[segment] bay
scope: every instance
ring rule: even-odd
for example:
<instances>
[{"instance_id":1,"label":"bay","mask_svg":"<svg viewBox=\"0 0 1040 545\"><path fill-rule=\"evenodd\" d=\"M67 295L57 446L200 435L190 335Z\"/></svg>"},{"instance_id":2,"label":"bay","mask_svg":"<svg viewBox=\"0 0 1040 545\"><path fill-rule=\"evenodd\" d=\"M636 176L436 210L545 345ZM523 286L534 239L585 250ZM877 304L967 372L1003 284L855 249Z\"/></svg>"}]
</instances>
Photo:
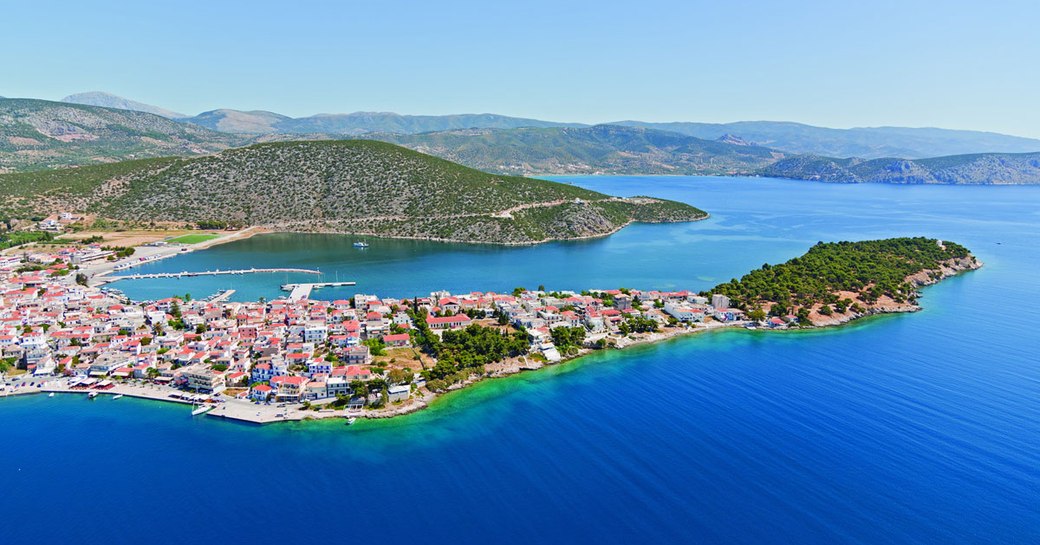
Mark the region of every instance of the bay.
<instances>
[{"instance_id":1,"label":"bay","mask_svg":"<svg viewBox=\"0 0 1040 545\"><path fill-rule=\"evenodd\" d=\"M325 235L265 235L149 265L156 272L267 265L318 267L332 278L358 280L357 290L385 296L424 294L434 290L509 290L517 286L558 288L616 287L704 289L762 264L798 256L816 241L921 235L953 240L970 247L987 266L925 290L920 313L867 319L839 329L782 333L725 331L587 357L568 364L486 383L443 397L428 410L402 418L347 426L326 422L254 427L208 418L190 419L182 407L128 399L87 401L77 396L0 399L4 428L0 437L0 543L170 543L216 539L261 543L331 540L527 543L534 542L833 543L1027 543L1040 541L1040 344L1035 326L1040 318L1040 188L841 185L761 179L673 177L581 177L560 179L611 194L660 196L689 202L712 213L709 221L674 225L634 225L603 239L517 248L371 239L369 250L354 250L352 237ZM189 291L198 296L230 286L239 298L275 297L285 276L236 277L234 287L213 279L115 284L133 297L152 298ZM316 296L338 298L351 290L321 290Z\"/></svg>"}]
</instances>

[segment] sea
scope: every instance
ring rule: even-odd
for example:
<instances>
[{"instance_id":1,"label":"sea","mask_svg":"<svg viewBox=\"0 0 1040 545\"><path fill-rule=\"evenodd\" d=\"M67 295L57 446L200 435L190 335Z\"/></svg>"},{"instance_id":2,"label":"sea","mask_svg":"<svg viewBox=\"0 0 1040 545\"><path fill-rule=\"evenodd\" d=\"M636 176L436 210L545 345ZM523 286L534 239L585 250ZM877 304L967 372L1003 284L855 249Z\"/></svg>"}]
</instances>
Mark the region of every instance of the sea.
<instances>
[{"instance_id":1,"label":"sea","mask_svg":"<svg viewBox=\"0 0 1040 545\"><path fill-rule=\"evenodd\" d=\"M986 266L924 289L921 312L868 318L840 328L792 332L717 331L619 351L600 352L559 366L490 381L443 396L424 412L383 421L286 423L261 427L190 415L184 406L130 399L28 396L0 400L0 544L43 543L495 543L929 544L1040 543L1040 187L846 185L753 178L655 177L568 177L554 179L615 195L650 195L690 202L712 214L708 220L688 224L632 225L606 238L517 248L364 238L370 248L354 249L355 236L268 234L146 265L142 273L276 266L317 268L328 281L357 281L356 287L315 290L313 297L334 300L358 292L390 297L425 295L433 291L510 291L515 287L559 289L617 288L704 290L761 265L796 257L817 242L922 235L965 244ZM140 300L234 289L236 300L279 297L282 283L315 280L311 275L270 274L119 282L111 285Z\"/></svg>"}]
</instances>

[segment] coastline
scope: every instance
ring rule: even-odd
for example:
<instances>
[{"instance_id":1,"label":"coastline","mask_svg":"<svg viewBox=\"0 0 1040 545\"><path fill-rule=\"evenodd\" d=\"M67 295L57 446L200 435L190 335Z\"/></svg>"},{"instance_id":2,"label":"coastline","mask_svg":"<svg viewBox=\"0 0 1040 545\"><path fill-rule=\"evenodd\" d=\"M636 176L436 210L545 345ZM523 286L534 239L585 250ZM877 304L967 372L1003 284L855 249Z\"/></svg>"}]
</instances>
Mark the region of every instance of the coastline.
<instances>
[{"instance_id":1,"label":"coastline","mask_svg":"<svg viewBox=\"0 0 1040 545\"><path fill-rule=\"evenodd\" d=\"M622 350L694 337L702 334L720 331L762 331L772 334L780 333L838 329L861 319L919 311L922 306L908 303L900 306L882 305L854 315L804 326L777 328L748 328L750 321L724 322L710 321L695 326L671 327L662 331L615 339L616 343L610 348L600 350L583 347L578 353L554 363L531 362L524 356L489 365L494 370L452 385L442 392L417 391L415 396L400 404L392 404L376 409L335 409L304 410L301 404L255 404L247 400L229 399L216 403L207 403L213 408L204 415L255 425L335 419L359 418L377 420L397 417L422 411L449 394L465 390L469 387L486 381L507 378L525 373L573 363L606 350ZM191 401L172 398L170 394L184 394L181 390L151 385L120 383L110 389L98 392L100 397L120 395L153 401L192 405ZM916 286L923 287L934 285L945 279L983 267L983 262L973 258L966 258L938 271L923 271L917 275ZM0 398L11 396L49 394L87 394L94 390L72 389L58 379L40 387L30 386L5 392ZM927 275L931 272L939 272L935 278Z\"/></svg>"}]
</instances>

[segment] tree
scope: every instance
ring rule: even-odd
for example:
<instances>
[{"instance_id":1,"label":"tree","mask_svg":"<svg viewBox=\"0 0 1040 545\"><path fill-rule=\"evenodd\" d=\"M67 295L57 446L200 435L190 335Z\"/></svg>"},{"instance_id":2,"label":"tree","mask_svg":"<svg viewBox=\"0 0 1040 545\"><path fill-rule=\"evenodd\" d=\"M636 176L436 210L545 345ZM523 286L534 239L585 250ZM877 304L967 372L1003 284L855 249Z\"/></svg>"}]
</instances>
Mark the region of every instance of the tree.
<instances>
[{"instance_id":1,"label":"tree","mask_svg":"<svg viewBox=\"0 0 1040 545\"><path fill-rule=\"evenodd\" d=\"M389 371L388 377L391 384L410 384L414 378L414 374L408 369L393 369Z\"/></svg>"},{"instance_id":2,"label":"tree","mask_svg":"<svg viewBox=\"0 0 1040 545\"><path fill-rule=\"evenodd\" d=\"M748 318L753 321L760 322L766 320L766 315L765 311L761 308L755 308L748 313Z\"/></svg>"}]
</instances>

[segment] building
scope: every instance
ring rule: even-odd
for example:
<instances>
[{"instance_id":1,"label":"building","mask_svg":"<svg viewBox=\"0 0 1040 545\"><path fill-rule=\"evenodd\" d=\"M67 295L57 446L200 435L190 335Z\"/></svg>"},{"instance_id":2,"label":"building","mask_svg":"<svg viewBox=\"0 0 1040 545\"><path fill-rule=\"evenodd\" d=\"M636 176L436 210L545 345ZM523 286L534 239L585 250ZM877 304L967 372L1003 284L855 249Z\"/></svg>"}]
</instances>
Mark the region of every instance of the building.
<instances>
[{"instance_id":1,"label":"building","mask_svg":"<svg viewBox=\"0 0 1040 545\"><path fill-rule=\"evenodd\" d=\"M186 387L200 392L220 392L226 388L225 379L223 373L199 366L186 369L182 375L186 380Z\"/></svg>"},{"instance_id":2,"label":"building","mask_svg":"<svg viewBox=\"0 0 1040 545\"><path fill-rule=\"evenodd\" d=\"M721 310L729 308L730 303L730 299L726 295L720 294L713 294L711 298L711 304L715 309L719 309Z\"/></svg>"},{"instance_id":3,"label":"building","mask_svg":"<svg viewBox=\"0 0 1040 545\"><path fill-rule=\"evenodd\" d=\"M472 321L466 314L458 314L456 315L439 317L433 316L427 318L427 323L430 328L435 330L442 329L454 329L464 327L470 324Z\"/></svg>"}]
</instances>

